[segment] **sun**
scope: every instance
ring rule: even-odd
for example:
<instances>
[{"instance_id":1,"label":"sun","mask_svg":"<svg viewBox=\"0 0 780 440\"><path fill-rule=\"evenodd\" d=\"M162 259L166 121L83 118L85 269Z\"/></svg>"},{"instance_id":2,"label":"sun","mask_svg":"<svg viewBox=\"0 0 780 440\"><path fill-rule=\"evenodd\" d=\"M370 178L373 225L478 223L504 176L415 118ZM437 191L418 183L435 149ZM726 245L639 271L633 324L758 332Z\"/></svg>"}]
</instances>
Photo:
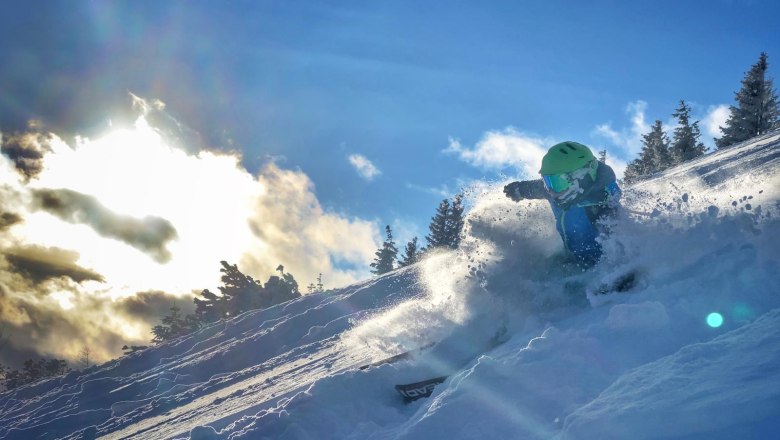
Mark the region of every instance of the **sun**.
<instances>
[{"instance_id":1,"label":"sun","mask_svg":"<svg viewBox=\"0 0 780 440\"><path fill-rule=\"evenodd\" d=\"M157 219L160 223L170 225L175 231L175 238L163 244L171 259L156 262L149 254L113 237L106 237L92 225L76 220L68 222L41 211L30 213L23 233L26 241L78 251L80 265L96 270L111 284L115 296L131 295L142 290L163 290L169 292L185 292L219 285L219 260L237 261L247 249L247 244L254 240L247 221L252 215L253 203L264 190L261 183L240 166L240 156L203 151L191 153L171 145L141 116L131 128L113 130L95 139L78 138L73 148L58 138L53 139L50 153L45 156L43 170L37 179L28 186L32 189L64 189L91 197L115 219Z\"/></svg>"}]
</instances>

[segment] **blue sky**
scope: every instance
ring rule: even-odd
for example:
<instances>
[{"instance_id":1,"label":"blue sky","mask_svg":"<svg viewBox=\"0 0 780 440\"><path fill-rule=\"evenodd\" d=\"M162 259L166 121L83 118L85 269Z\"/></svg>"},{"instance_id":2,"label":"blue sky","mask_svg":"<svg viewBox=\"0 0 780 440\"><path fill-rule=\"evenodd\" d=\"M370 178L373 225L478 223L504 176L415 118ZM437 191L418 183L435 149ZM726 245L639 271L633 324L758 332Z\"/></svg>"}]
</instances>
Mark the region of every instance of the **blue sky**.
<instances>
[{"instance_id":1,"label":"blue sky","mask_svg":"<svg viewBox=\"0 0 780 440\"><path fill-rule=\"evenodd\" d=\"M639 128L657 119L669 121L680 98L692 103L696 117L706 119L719 106L730 104L743 74L764 50L770 55L770 72L776 72L780 46L775 21L780 9L774 1L736 1L630 2L497 1L489 2L350 1L28 2L4 6L5 24L0 28L4 94L0 101L0 126L9 131L30 117L41 118L53 131L91 134L104 130L107 120L117 121L127 105L127 92L165 102L167 112L194 132L204 147L241 150L247 170L256 172L271 159L286 169L299 169L313 181L317 199L328 210L397 226L404 241L410 233L424 234L438 201L474 180L519 176L523 167L511 158L479 159L496 141L529 140L533 145L570 138L607 151L616 162L630 160L637 147ZM705 141L711 145L711 135L705 128Z\"/></svg>"}]
</instances>

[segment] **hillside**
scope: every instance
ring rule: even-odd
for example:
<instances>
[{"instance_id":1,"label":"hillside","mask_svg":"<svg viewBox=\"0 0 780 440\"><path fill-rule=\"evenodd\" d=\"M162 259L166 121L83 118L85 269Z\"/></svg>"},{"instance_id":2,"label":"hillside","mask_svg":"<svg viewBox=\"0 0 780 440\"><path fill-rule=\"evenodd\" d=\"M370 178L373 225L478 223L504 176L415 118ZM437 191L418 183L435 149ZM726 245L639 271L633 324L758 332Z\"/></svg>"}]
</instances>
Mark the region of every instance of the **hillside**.
<instances>
[{"instance_id":1,"label":"hillside","mask_svg":"<svg viewBox=\"0 0 780 440\"><path fill-rule=\"evenodd\" d=\"M475 196L468 218L467 236L459 251L435 255L419 264L332 292L310 295L266 310L251 312L205 328L192 335L96 367L0 395L0 439L127 439L429 439L513 438L520 439L699 439L774 438L780 407L780 298L776 282L780 267L780 131L725 150L712 153L624 190L625 211L604 243L605 259L590 272L580 273L560 265L561 246L545 201L510 202L495 185ZM432 370L454 370L429 398L405 404L392 386L428 378ZM592 295L597 288L628 272L639 273L638 284L626 294ZM413 359L364 369L357 367L436 342ZM483 353L479 348L499 333L501 343Z\"/></svg>"}]
</instances>

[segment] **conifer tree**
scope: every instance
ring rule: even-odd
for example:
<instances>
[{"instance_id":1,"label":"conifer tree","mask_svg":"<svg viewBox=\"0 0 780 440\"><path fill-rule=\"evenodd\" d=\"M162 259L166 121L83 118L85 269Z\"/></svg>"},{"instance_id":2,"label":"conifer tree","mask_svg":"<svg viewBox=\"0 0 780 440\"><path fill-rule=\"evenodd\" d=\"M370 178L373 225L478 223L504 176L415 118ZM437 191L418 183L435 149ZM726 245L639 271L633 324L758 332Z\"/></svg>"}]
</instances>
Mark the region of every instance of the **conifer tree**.
<instances>
[{"instance_id":1,"label":"conifer tree","mask_svg":"<svg viewBox=\"0 0 780 440\"><path fill-rule=\"evenodd\" d=\"M678 125L675 129L670 149L672 160L674 164L679 164L700 156L704 154L706 148L699 140L701 133L698 125L700 121L690 122L690 117L691 107L686 104L682 99L679 106L673 115L678 121Z\"/></svg>"},{"instance_id":2,"label":"conifer tree","mask_svg":"<svg viewBox=\"0 0 780 440\"><path fill-rule=\"evenodd\" d=\"M171 313L163 317L161 324L153 327L152 332L154 336L151 342L160 343L180 337L191 333L199 329L201 325L195 315L182 315L179 307L174 304L170 309Z\"/></svg>"},{"instance_id":3,"label":"conifer tree","mask_svg":"<svg viewBox=\"0 0 780 440\"><path fill-rule=\"evenodd\" d=\"M223 274L221 278L223 285L218 288L221 294L220 296L206 289L202 291L200 298L193 298L196 306L195 315L198 322L204 323L213 322L240 314L249 310L262 309L300 297L299 286L292 274L284 272L284 265L277 266L280 276L272 275L264 286L259 282L241 272L236 265L231 265L221 260Z\"/></svg>"},{"instance_id":4,"label":"conifer tree","mask_svg":"<svg viewBox=\"0 0 780 440\"><path fill-rule=\"evenodd\" d=\"M459 246L461 238L461 234L464 226L464 216L463 195L458 193L452 201L451 207L447 221L447 245L452 249L457 249Z\"/></svg>"},{"instance_id":5,"label":"conifer tree","mask_svg":"<svg viewBox=\"0 0 780 440\"><path fill-rule=\"evenodd\" d=\"M752 66L742 81L742 87L735 95L736 106L729 106L730 114L724 127L719 127L723 136L715 140L716 146L721 149L762 134L778 127L778 123L780 116L780 108L776 92L773 88L773 82L767 75L768 65L766 53L762 52L757 63Z\"/></svg>"},{"instance_id":6,"label":"conifer tree","mask_svg":"<svg viewBox=\"0 0 780 440\"><path fill-rule=\"evenodd\" d=\"M301 296L298 284L291 273L284 273L284 267L280 264L277 268L281 276L270 276L268 280L259 292L259 297L254 309L261 308L266 308L292 300Z\"/></svg>"},{"instance_id":7,"label":"conifer tree","mask_svg":"<svg viewBox=\"0 0 780 440\"><path fill-rule=\"evenodd\" d=\"M402 260L398 260L398 267L405 267L416 263L419 259L420 254L420 250L418 247L418 237L415 236L410 242L408 242L405 248Z\"/></svg>"},{"instance_id":8,"label":"conifer tree","mask_svg":"<svg viewBox=\"0 0 780 440\"><path fill-rule=\"evenodd\" d=\"M307 287L309 293L320 293L325 291L324 286L322 278L322 273L319 273L316 285L314 282L310 283Z\"/></svg>"},{"instance_id":9,"label":"conifer tree","mask_svg":"<svg viewBox=\"0 0 780 440\"><path fill-rule=\"evenodd\" d=\"M430 249L448 246L448 226L451 207L448 199L442 200L437 208L435 216L431 218L431 222L429 225L429 234L425 236L427 243L427 249Z\"/></svg>"},{"instance_id":10,"label":"conifer tree","mask_svg":"<svg viewBox=\"0 0 780 440\"><path fill-rule=\"evenodd\" d=\"M627 164L626 169L624 173L623 181L627 184L631 184L636 182L640 180L648 174L644 165L639 159L635 159Z\"/></svg>"},{"instance_id":11,"label":"conifer tree","mask_svg":"<svg viewBox=\"0 0 780 440\"><path fill-rule=\"evenodd\" d=\"M633 183L657 172L662 171L671 165L672 161L669 149L669 139L663 129L661 120L656 120L649 133L643 135L643 146L638 158L629 163L624 174L624 181L627 183Z\"/></svg>"},{"instance_id":12,"label":"conifer tree","mask_svg":"<svg viewBox=\"0 0 780 440\"><path fill-rule=\"evenodd\" d=\"M215 322L228 317L227 297L216 294L205 288L200 294L202 298L194 297L194 302L196 306L195 314L199 321L205 323Z\"/></svg>"},{"instance_id":13,"label":"conifer tree","mask_svg":"<svg viewBox=\"0 0 780 440\"><path fill-rule=\"evenodd\" d=\"M246 311L255 309L260 307L262 301L260 292L263 286L251 277L244 274L237 268L237 264L230 265L225 261L221 261L223 274L221 278L223 285L218 288L227 301L227 309L230 316L236 316L241 313Z\"/></svg>"},{"instance_id":14,"label":"conifer tree","mask_svg":"<svg viewBox=\"0 0 780 440\"><path fill-rule=\"evenodd\" d=\"M429 234L425 236L427 243L426 251L435 248L446 248L455 249L459 246L464 225L464 214L463 195L458 193L452 201L445 199L438 206L436 212L429 225Z\"/></svg>"},{"instance_id":15,"label":"conifer tree","mask_svg":"<svg viewBox=\"0 0 780 440\"><path fill-rule=\"evenodd\" d=\"M381 248L375 252L376 257L374 261L370 266L372 267L371 273L378 275L390 272L394 269L394 264L398 251L393 240L391 229L388 224L386 227L386 239Z\"/></svg>"},{"instance_id":16,"label":"conifer tree","mask_svg":"<svg viewBox=\"0 0 780 440\"><path fill-rule=\"evenodd\" d=\"M663 128L661 120L656 120L649 133L643 136L643 143L648 151L648 158L651 170L651 173L662 171L668 168L672 165L672 160L670 152L670 142Z\"/></svg>"},{"instance_id":17,"label":"conifer tree","mask_svg":"<svg viewBox=\"0 0 780 440\"><path fill-rule=\"evenodd\" d=\"M604 150L600 150L599 153L598 161L602 163L606 163L607 155L607 151L605 148Z\"/></svg>"}]
</instances>

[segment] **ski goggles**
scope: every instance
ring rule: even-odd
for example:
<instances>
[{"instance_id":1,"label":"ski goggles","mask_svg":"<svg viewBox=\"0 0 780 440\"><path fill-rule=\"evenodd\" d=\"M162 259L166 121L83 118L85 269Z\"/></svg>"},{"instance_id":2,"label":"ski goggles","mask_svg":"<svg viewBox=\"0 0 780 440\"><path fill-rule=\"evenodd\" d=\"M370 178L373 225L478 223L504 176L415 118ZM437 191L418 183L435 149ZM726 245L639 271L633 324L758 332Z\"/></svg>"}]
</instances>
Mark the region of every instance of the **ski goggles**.
<instances>
[{"instance_id":1,"label":"ski goggles","mask_svg":"<svg viewBox=\"0 0 780 440\"><path fill-rule=\"evenodd\" d=\"M566 173L564 174L546 175L542 175L542 179L545 187L549 192L559 193L565 191L570 187L572 183L569 175Z\"/></svg>"}]
</instances>

